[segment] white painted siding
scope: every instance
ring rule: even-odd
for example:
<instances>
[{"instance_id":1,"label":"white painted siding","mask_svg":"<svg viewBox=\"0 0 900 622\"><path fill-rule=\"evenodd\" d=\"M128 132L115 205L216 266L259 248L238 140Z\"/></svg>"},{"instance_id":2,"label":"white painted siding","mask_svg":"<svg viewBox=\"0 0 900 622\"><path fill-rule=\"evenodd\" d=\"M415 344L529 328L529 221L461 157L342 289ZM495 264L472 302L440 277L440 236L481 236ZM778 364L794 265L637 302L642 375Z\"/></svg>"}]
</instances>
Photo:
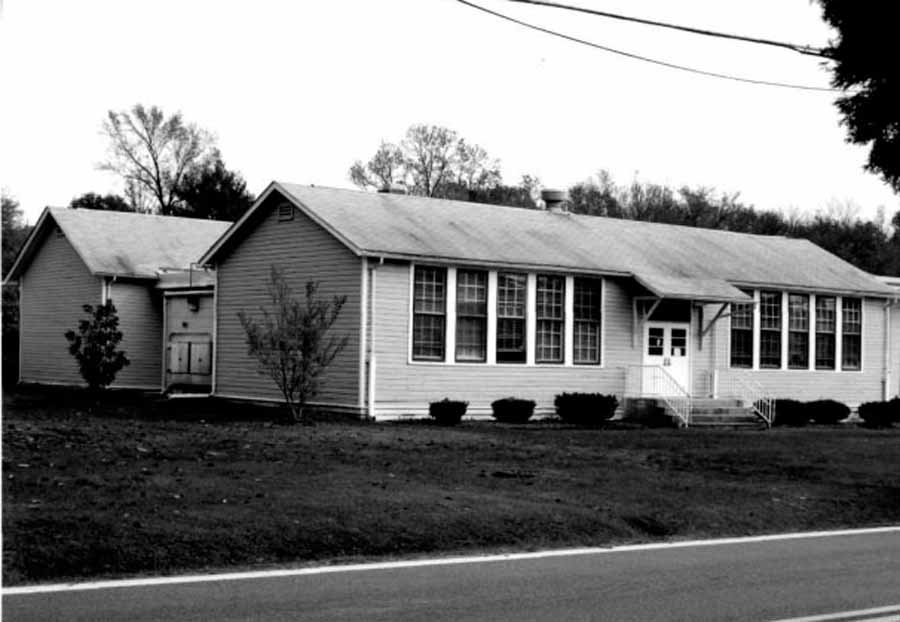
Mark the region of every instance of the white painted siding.
<instances>
[{"instance_id":1,"label":"white painted siding","mask_svg":"<svg viewBox=\"0 0 900 622\"><path fill-rule=\"evenodd\" d=\"M863 299L863 371L783 370L731 370L729 358L730 336L728 319L719 321L715 329L717 342L715 354L720 374L738 373L745 374L758 382L774 397L803 400L834 399L854 407L863 402L881 399L884 368L884 351L885 329L883 300L873 299Z\"/></svg>"},{"instance_id":2,"label":"white painted siding","mask_svg":"<svg viewBox=\"0 0 900 622\"><path fill-rule=\"evenodd\" d=\"M21 381L60 384L83 384L75 359L68 353L68 343L64 336L65 331L76 329L79 321L85 317L82 305L101 303L101 281L92 275L67 240L54 228L46 237L23 276L23 294L21 302Z\"/></svg>"},{"instance_id":3,"label":"white painted siding","mask_svg":"<svg viewBox=\"0 0 900 622\"><path fill-rule=\"evenodd\" d=\"M303 297L306 283L311 280L320 281L319 295L325 297L344 295L347 299L340 316L332 329L335 334L348 336L347 345L322 377L322 389L315 401L337 406L346 405L357 406L359 395L359 360L361 260L333 237L296 209L293 220L279 221L274 209L280 199L278 193L274 193L260 208L261 221L218 267L217 318L217 342L215 346L217 394L258 399L280 399L280 394L275 384L270 378L259 373L256 361L247 354L246 337L237 315L240 310L258 314L259 307L270 305L267 291L271 265L283 270L298 297Z\"/></svg>"},{"instance_id":4,"label":"white painted siding","mask_svg":"<svg viewBox=\"0 0 900 622\"><path fill-rule=\"evenodd\" d=\"M538 411L551 412L555 395L562 392L597 392L617 394L622 399L625 382L624 365L640 363L641 345L632 346L631 336L632 326L631 301L624 284L616 279L606 279L604 307L604 367L547 365L512 365L422 363L409 361L410 284L409 265L404 263L385 263L377 268L377 289L375 311L377 371L375 398L379 417L427 413L429 402L447 398L469 401L468 414L489 414L491 401L508 396L536 400Z\"/></svg>"},{"instance_id":5,"label":"white painted siding","mask_svg":"<svg viewBox=\"0 0 900 622\"><path fill-rule=\"evenodd\" d=\"M118 373L113 387L133 387L153 389L160 388L161 369L162 293L154 289L152 283L117 280L110 284L110 297L117 310L120 321L119 327L124 336L119 346L130 359L130 365L124 368Z\"/></svg>"}]
</instances>

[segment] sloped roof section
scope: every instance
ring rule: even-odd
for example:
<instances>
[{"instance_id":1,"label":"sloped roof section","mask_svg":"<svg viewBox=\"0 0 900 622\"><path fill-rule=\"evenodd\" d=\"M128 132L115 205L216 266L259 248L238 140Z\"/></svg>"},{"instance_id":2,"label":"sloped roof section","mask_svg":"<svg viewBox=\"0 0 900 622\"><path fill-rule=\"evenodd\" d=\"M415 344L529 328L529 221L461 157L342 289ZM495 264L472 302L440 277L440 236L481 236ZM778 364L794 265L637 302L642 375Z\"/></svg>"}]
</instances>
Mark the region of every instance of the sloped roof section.
<instances>
[{"instance_id":1,"label":"sloped roof section","mask_svg":"<svg viewBox=\"0 0 900 622\"><path fill-rule=\"evenodd\" d=\"M733 286L752 285L889 296L891 290L871 276L806 240L635 221L488 205L396 194L386 194L275 182L268 189L279 192L359 255L504 266L632 276L659 295L721 301L745 299ZM202 259L209 262L227 249L228 238L250 220L248 213ZM265 192L253 209L260 208Z\"/></svg>"},{"instance_id":2,"label":"sloped roof section","mask_svg":"<svg viewBox=\"0 0 900 622\"><path fill-rule=\"evenodd\" d=\"M78 209L46 208L23 248L6 280L15 280L24 271L43 238L55 222L92 274L156 280L159 268L187 268L201 256L230 226L229 222L118 212Z\"/></svg>"}]
</instances>

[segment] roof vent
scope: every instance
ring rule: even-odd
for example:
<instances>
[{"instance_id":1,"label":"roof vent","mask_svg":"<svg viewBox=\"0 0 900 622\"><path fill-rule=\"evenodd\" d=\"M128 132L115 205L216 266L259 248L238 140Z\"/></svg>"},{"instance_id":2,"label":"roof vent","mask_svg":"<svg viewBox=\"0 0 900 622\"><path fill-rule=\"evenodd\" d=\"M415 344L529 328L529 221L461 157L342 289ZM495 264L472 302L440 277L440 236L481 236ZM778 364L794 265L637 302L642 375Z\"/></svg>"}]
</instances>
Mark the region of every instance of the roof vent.
<instances>
[{"instance_id":1,"label":"roof vent","mask_svg":"<svg viewBox=\"0 0 900 622\"><path fill-rule=\"evenodd\" d=\"M541 192L541 197L545 204L547 211L554 213L564 213L567 211L566 204L567 197L565 191L554 189L543 189Z\"/></svg>"},{"instance_id":2,"label":"roof vent","mask_svg":"<svg viewBox=\"0 0 900 622\"><path fill-rule=\"evenodd\" d=\"M404 183L395 182L384 186L379 189L377 193L392 194L402 194L404 195L408 193L406 185Z\"/></svg>"}]
</instances>

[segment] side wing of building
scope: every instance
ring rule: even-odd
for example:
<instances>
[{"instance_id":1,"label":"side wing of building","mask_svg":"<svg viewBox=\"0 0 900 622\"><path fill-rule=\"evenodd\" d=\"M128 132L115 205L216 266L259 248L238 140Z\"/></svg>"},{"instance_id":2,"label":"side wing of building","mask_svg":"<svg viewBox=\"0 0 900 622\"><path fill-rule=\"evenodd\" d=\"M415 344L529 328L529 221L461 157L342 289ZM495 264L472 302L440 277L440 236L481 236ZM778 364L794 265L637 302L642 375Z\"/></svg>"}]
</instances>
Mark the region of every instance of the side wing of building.
<instances>
[{"instance_id":1,"label":"side wing of building","mask_svg":"<svg viewBox=\"0 0 900 622\"><path fill-rule=\"evenodd\" d=\"M361 260L339 241L300 211L285 203L276 191L258 208L257 223L217 266L215 369L215 395L260 400L282 400L281 395L274 381L259 371L258 362L247 353L246 334L237 315L242 311L259 318L261 307L272 308L269 296L270 271L273 266L283 271L297 298L303 301L307 281L319 282L318 296L328 299L337 296L346 296L346 301L331 334L348 338L346 345L323 375L320 392L315 402L336 409L360 413L362 396L359 385L359 361Z\"/></svg>"},{"instance_id":2,"label":"side wing of building","mask_svg":"<svg viewBox=\"0 0 900 622\"><path fill-rule=\"evenodd\" d=\"M83 384L75 359L68 353L68 343L64 335L66 331L76 329L79 321L85 317L82 306L86 304L96 305L101 302L103 282L92 274L66 238L61 229L54 225L48 232L30 264L20 278L20 381L53 384Z\"/></svg>"}]
</instances>

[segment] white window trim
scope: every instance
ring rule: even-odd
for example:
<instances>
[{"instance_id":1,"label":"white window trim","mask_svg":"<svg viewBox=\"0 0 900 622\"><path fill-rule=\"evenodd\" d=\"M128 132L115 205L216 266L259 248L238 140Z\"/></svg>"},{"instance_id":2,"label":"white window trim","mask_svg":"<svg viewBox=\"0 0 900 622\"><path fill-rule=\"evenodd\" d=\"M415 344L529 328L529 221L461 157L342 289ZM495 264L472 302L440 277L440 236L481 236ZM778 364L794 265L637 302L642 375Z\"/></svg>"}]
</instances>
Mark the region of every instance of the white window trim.
<instances>
[{"instance_id":1,"label":"white window trim","mask_svg":"<svg viewBox=\"0 0 900 622\"><path fill-rule=\"evenodd\" d=\"M782 342L781 347L782 355L780 368L763 369L759 368L761 325L760 298L761 289L753 289L753 362L751 368L737 367L731 364L731 320L730 316L726 354L729 369L738 371L805 373L813 372L824 373L844 373L857 374L865 371L865 335L866 325L865 298L861 296L847 296L860 300L860 369L842 369L843 313L843 300L845 296L834 294L822 294L835 299L835 363L833 369L817 369L815 363L816 327L816 303L817 297L815 293L792 290L780 290L766 287L765 291L779 291L782 295ZM789 313L789 298L790 294L808 295L809 310L808 343L808 367L801 369L788 367ZM601 361L604 353L601 342ZM601 323L605 317L605 312L601 317Z\"/></svg>"},{"instance_id":2,"label":"white window trim","mask_svg":"<svg viewBox=\"0 0 900 622\"><path fill-rule=\"evenodd\" d=\"M565 280L564 355L563 363L535 363L536 341L536 285L538 272L490 269L474 267L464 269L482 270L487 273L487 344L486 361L455 361L456 326L456 288L458 267L425 262L419 263L410 262L408 275L407 364L414 366L459 366L519 368L526 367L551 368L569 367L589 369L602 369L606 367L606 301L607 297L606 278L594 275L584 275L600 281L601 302L600 307L600 364L574 364L574 274L563 274ZM446 270L445 319L445 354L443 361L413 360L414 294L416 267L427 267L442 268ZM526 274L526 363L498 363L496 359L497 313L497 295L498 275L500 271ZM560 274L541 270L540 274Z\"/></svg>"}]
</instances>

